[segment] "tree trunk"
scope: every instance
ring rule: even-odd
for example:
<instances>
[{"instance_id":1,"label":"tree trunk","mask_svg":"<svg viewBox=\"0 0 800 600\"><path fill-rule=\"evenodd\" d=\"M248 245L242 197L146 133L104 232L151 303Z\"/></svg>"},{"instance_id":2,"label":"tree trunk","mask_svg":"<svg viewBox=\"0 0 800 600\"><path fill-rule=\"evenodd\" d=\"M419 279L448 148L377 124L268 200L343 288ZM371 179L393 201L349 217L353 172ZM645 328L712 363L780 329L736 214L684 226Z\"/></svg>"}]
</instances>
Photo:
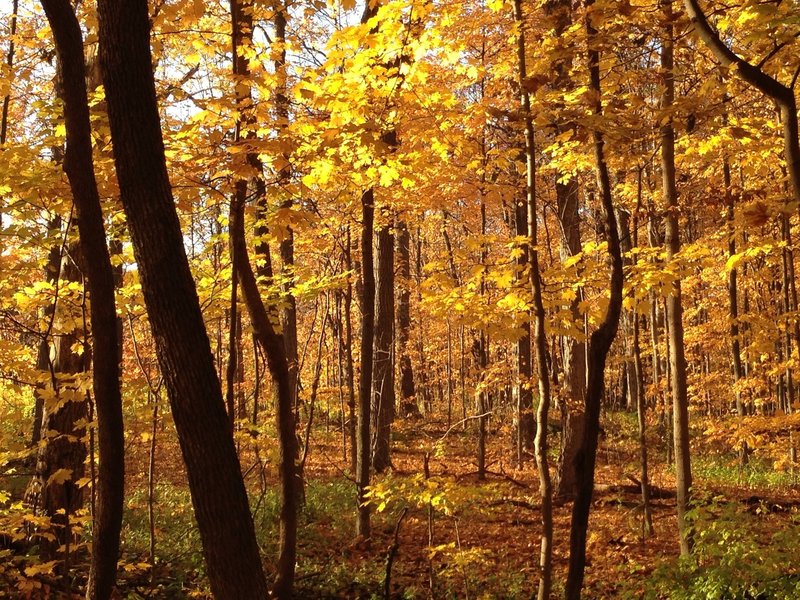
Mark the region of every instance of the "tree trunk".
<instances>
[{"instance_id":1,"label":"tree trunk","mask_svg":"<svg viewBox=\"0 0 800 600\"><path fill-rule=\"evenodd\" d=\"M517 462L520 467L524 464L524 455L532 449L536 432L536 423L533 412L532 370L531 359L531 329L530 322L526 321L523 325L523 335L517 342L517 363L518 379L516 384L517 388L517 438L516 442ZM515 204L515 234L526 238L529 234L528 215L528 198L519 198ZM522 251L516 262L521 274L526 270L529 260L530 248L528 244L521 246ZM515 11L516 4L520 0L515 0Z\"/></svg>"},{"instance_id":2,"label":"tree trunk","mask_svg":"<svg viewBox=\"0 0 800 600\"><path fill-rule=\"evenodd\" d=\"M54 35L61 70L66 138L64 169L68 177L76 208L83 266L87 275L91 304L91 318L93 353L93 387L98 426L99 470L92 553L87 598L109 599L115 584L122 518L124 490L124 448L118 329L114 293L114 277L107 244L99 196L93 168L91 130L86 87L83 41L80 26L70 3L66 0L41 0Z\"/></svg>"},{"instance_id":3,"label":"tree trunk","mask_svg":"<svg viewBox=\"0 0 800 600\"><path fill-rule=\"evenodd\" d=\"M541 501L541 513L542 529L539 565L540 576L537 598L541 600L549 600L552 584L552 556L553 534L552 486L550 479L547 441L550 400L550 383L547 359L546 316L542 295L542 284L539 266L538 243L538 220L536 194L535 142L530 97L523 83L527 77L524 15L521 0L514 0L515 21L519 29L517 37L517 53L521 108L524 116L525 136L527 227L530 235L528 253L530 257L529 275L533 298L533 332L539 396L535 442L535 453L539 477L539 490Z\"/></svg>"},{"instance_id":4,"label":"tree trunk","mask_svg":"<svg viewBox=\"0 0 800 600\"><path fill-rule=\"evenodd\" d=\"M611 262L610 297L607 312L601 324L591 335L588 356L588 380L585 404L586 422L580 450L576 458L578 490L572 513L569 567L566 585L566 600L578 600L581 594L586 560L586 539L592 498L601 404L604 391L605 367L607 356L618 329L622 304L623 272L620 243L611 192L611 187L605 155L604 136L600 130L596 129L592 133L597 175L597 186L603 207L605 235ZM591 8L594 0L584 0L587 15L585 24L587 39L590 82L589 87L593 94L593 113L598 117L603 115L600 79L600 56L596 46L597 31L592 23Z\"/></svg>"},{"instance_id":5,"label":"tree trunk","mask_svg":"<svg viewBox=\"0 0 800 600\"><path fill-rule=\"evenodd\" d=\"M375 286L373 251L374 199L373 192L370 188L362 194L362 230L361 234L362 266L362 288L361 307L362 313L361 336L361 366L359 386L359 403L357 449L357 466L356 470L358 511L356 534L366 539L370 537L370 509L366 502L366 489L370 481L370 446L371 392L373 361Z\"/></svg>"},{"instance_id":6,"label":"tree trunk","mask_svg":"<svg viewBox=\"0 0 800 600\"><path fill-rule=\"evenodd\" d=\"M712 52L717 59L726 67L735 66L734 71L745 81L773 100L779 106L783 129L784 157L792 186L793 198L796 202L800 202L800 140L798 140L798 122L796 102L793 87L785 86L762 70L759 66L755 66L741 58L728 48L719 36L711 27L697 0L684 0L684 6L698 36Z\"/></svg>"},{"instance_id":7,"label":"tree trunk","mask_svg":"<svg viewBox=\"0 0 800 600\"><path fill-rule=\"evenodd\" d=\"M42 539L40 546L43 560L58 560L61 546L67 547L63 560L63 572L69 569L69 548L74 542L71 530L71 518L83 504L83 492L76 482L83 477L86 454L84 439L88 410L85 393L80 390L79 376L87 369L88 349L81 355L73 351L74 345L81 345L83 331L74 330L56 335L53 342L54 357L50 359L49 350L47 367L51 376L43 404L42 439L47 441L39 447L35 476L26 493L28 502L34 504L34 513L42 513L50 518L54 539ZM59 278L68 282L81 282L81 272L71 259L81 254L77 244L72 244L70 251L63 255ZM76 316L61 314L71 309L62 302L55 309L55 318L73 318Z\"/></svg>"},{"instance_id":8,"label":"tree trunk","mask_svg":"<svg viewBox=\"0 0 800 600\"><path fill-rule=\"evenodd\" d=\"M294 396L296 386L286 337L275 332L257 285L257 280L250 263L245 240L244 209L248 184L247 180L236 180L230 216L231 254L235 273L241 281L242 291L256 339L266 356L273 383L276 414L276 423L279 441L279 470L281 486L279 552L276 578L272 592L275 597L290 599L294 582L296 557L298 499L303 487L297 470L298 448L295 431ZM247 61L241 54L242 47L251 45L252 27L252 8L232 0L231 4L234 74L245 78L249 76ZM236 95L237 105L243 116L237 125L236 141L254 136L254 132L248 131L242 136L242 126L255 122L248 112L251 102L251 91L248 84L237 85ZM282 10L278 9L275 16L277 29L280 25ZM282 28L285 34L285 20ZM276 60L276 69L280 66Z\"/></svg>"},{"instance_id":9,"label":"tree trunk","mask_svg":"<svg viewBox=\"0 0 800 600\"><path fill-rule=\"evenodd\" d=\"M417 405L413 370L411 358L410 337L411 318L410 313L410 235L405 221L401 219L397 223L397 265L399 281L399 288L397 311L397 331L400 374L401 406L401 415L405 417L420 414Z\"/></svg>"},{"instance_id":10,"label":"tree trunk","mask_svg":"<svg viewBox=\"0 0 800 600\"><path fill-rule=\"evenodd\" d=\"M728 289L730 313L730 330L733 380L736 411L739 416L744 416L744 408L740 390L738 386L743 374L739 336L738 291L737 279L738 275L736 267L732 267L728 274ZM726 213L726 218L728 238L728 253L729 257L736 255L736 234L734 225L735 209L735 200L732 192L730 166L726 157L723 163L723 177L725 189Z\"/></svg>"},{"instance_id":11,"label":"tree trunk","mask_svg":"<svg viewBox=\"0 0 800 600\"><path fill-rule=\"evenodd\" d=\"M212 592L218 599L263 599L268 593L242 476L196 291L188 263L167 172L152 69L147 2L135 0L123 3L102 0L98 2L100 54L118 180L160 366L163 374L184 459Z\"/></svg>"},{"instance_id":12,"label":"tree trunk","mask_svg":"<svg viewBox=\"0 0 800 600\"><path fill-rule=\"evenodd\" d=\"M643 510L643 538L654 534L650 501L648 461L648 453L646 437L646 407L644 371L641 358L640 329L641 318L634 303L633 316L633 335L632 346L634 361L634 368L638 393L636 399L640 461L641 485L641 490ZM638 248L639 215L642 207L642 168L638 170L637 185L637 203L633 221L633 246Z\"/></svg>"},{"instance_id":13,"label":"tree trunk","mask_svg":"<svg viewBox=\"0 0 800 600\"><path fill-rule=\"evenodd\" d=\"M277 598L291 598L295 572L297 519L297 466L298 452L293 409L291 398L291 379L283 338L274 329L260 295L255 274L250 264L245 240L244 217L244 204L236 198L232 203L230 217L231 241L231 252L235 269L241 281L242 291L257 341L264 351L273 382L280 447L279 458L279 469L281 484L280 526L279 554L276 579L272 592Z\"/></svg>"},{"instance_id":14,"label":"tree trunk","mask_svg":"<svg viewBox=\"0 0 800 600\"><path fill-rule=\"evenodd\" d=\"M562 417L562 436L556 478L556 496L562 499L573 498L577 491L575 460L582 439L585 421L584 404L586 389L586 344L570 336L562 338L564 400L561 407ZM579 194L577 177L566 178L569 174L558 172L555 183L557 214L562 234L560 255L563 260L580 253L582 248L580 231ZM561 37L572 23L571 1L566 0L551 0L544 5L546 16L551 20L554 33ZM556 80L554 85L562 92L568 92L573 87L570 77L570 60L565 58L555 62ZM576 324L584 319L578 308L584 292L579 291L568 307ZM558 134L575 129L574 122L558 125Z\"/></svg>"},{"instance_id":15,"label":"tree trunk","mask_svg":"<svg viewBox=\"0 0 800 600\"><path fill-rule=\"evenodd\" d=\"M682 556L689 555L691 548L691 538L686 516L692 483L690 458L686 366L682 316L681 281L674 281L667 302L666 318L669 325L670 368L673 403L673 420L676 472L678 524L681 552ZM680 251L680 232L678 220L678 203L674 155L675 134L670 116L661 127L661 160L665 214L665 231L666 258L669 262ZM661 65L664 81L660 108L669 115L674 101L673 42L673 25L672 0L661 0L664 27L661 50Z\"/></svg>"},{"instance_id":16,"label":"tree trunk","mask_svg":"<svg viewBox=\"0 0 800 600\"><path fill-rule=\"evenodd\" d=\"M353 290L352 280L349 276L344 296L345 335L344 344L344 350L346 354L346 359L345 363L348 394L348 437L350 441L350 462L351 472L355 474L357 470L356 410L355 403L355 384L353 356L352 308ZM349 273L353 270L351 249L351 235L349 225L347 231L345 251L345 266Z\"/></svg>"},{"instance_id":17,"label":"tree trunk","mask_svg":"<svg viewBox=\"0 0 800 600\"><path fill-rule=\"evenodd\" d=\"M298 415L299 365L298 360L297 315L296 300L292 291L294 280L294 232L289 218L294 200L290 197L281 202L281 210L285 212L284 219L285 231L279 245L282 267L281 275L282 283L282 299L283 311L282 318L285 352L288 364L292 396L291 400L295 411L295 420ZM286 33L288 10L283 0L279 0L275 2L274 19L275 39L273 43L275 55L274 66L277 82L275 93L275 111L278 137L284 136L289 123L289 108L286 85ZM290 193L287 189L291 178L291 167L288 154L281 155L282 163L277 175L277 184L283 195Z\"/></svg>"},{"instance_id":18,"label":"tree trunk","mask_svg":"<svg viewBox=\"0 0 800 600\"><path fill-rule=\"evenodd\" d=\"M376 292L377 296L375 329L372 407L375 442L373 454L373 465L376 472L381 473L391 465L390 448L391 423L395 402L393 356L394 334L394 237L391 231L391 222L383 224L377 235L377 263Z\"/></svg>"}]
</instances>

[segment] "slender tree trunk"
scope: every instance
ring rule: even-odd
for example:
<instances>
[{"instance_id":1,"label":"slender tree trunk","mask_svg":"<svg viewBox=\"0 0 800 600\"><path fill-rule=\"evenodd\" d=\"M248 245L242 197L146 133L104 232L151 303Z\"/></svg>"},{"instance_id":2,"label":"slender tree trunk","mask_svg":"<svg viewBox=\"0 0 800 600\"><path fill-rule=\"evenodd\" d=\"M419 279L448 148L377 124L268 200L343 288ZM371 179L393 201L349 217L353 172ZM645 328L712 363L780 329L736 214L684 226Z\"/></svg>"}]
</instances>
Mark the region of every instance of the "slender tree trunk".
<instances>
[{"instance_id":1,"label":"slender tree trunk","mask_svg":"<svg viewBox=\"0 0 800 600\"><path fill-rule=\"evenodd\" d=\"M54 36L61 70L66 132L66 147L64 169L69 180L77 213L77 221L81 244L81 254L91 297L91 318L93 347L93 386L98 426L99 472L90 575L87 598L110 598L115 582L122 518L124 487L124 449L118 330L114 294L114 280L93 166L91 132L85 77L86 70L81 30L73 9L67 0L41 0Z\"/></svg>"},{"instance_id":2,"label":"slender tree trunk","mask_svg":"<svg viewBox=\"0 0 800 600\"><path fill-rule=\"evenodd\" d=\"M520 467L524 464L524 455L532 449L536 432L536 423L533 412L533 404L531 352L531 324L527 320L523 325L523 335L517 342L517 363L518 379L516 383L517 391L517 438L516 442L517 462ZM528 217L528 198L516 200L515 213L515 234L526 238L529 234ZM516 261L521 274L528 268L530 249L526 243L521 247L522 252ZM522 0L515 0L515 12L517 4Z\"/></svg>"},{"instance_id":3,"label":"slender tree trunk","mask_svg":"<svg viewBox=\"0 0 800 600\"><path fill-rule=\"evenodd\" d=\"M298 360L297 318L296 300L292 291L294 280L294 232L289 219L287 219L284 235L279 244L279 249L282 265L281 277L282 281L282 318L285 352L288 362L293 404L296 420L298 417L299 365ZM275 38L272 43L275 57L274 66L277 82L275 93L275 112L277 133L279 137L284 136L289 123L289 103L287 95L286 68L286 34L288 10L284 0L277 0L274 4L274 14L273 18ZM277 173L277 184L283 194L289 194L287 187L290 183L291 173L290 157L285 153L281 156L282 164ZM289 214L292 209L293 201L290 196L282 202L281 209ZM252 23L252 14L248 18Z\"/></svg>"},{"instance_id":4,"label":"slender tree trunk","mask_svg":"<svg viewBox=\"0 0 800 600\"><path fill-rule=\"evenodd\" d=\"M410 312L410 235L405 221L401 219L397 223L397 264L399 283L399 288L397 311L397 333L400 375L401 405L401 415L405 417L420 414L416 401L416 395L411 357L410 336L411 319Z\"/></svg>"},{"instance_id":5,"label":"slender tree trunk","mask_svg":"<svg viewBox=\"0 0 800 600\"><path fill-rule=\"evenodd\" d=\"M297 547L297 510L302 486L298 484L298 449L295 431L294 397L296 381L293 377L292 365L287 340L275 331L258 288L256 276L250 263L245 239L244 218L244 205L247 195L248 180L236 180L230 215L231 253L236 279L241 280L242 291L257 341L264 351L273 382L279 445L279 470L281 485L279 552L276 578L272 592L278 598L290 598L294 582ZM231 4L234 75L248 78L247 61L241 53L252 43L252 7L232 0ZM242 114L247 115L251 100L250 85L242 84L237 86L237 103ZM242 127L253 123L252 117L245 116L237 124L236 141L254 136L251 131L242 134ZM283 8L276 11L276 29L280 24ZM283 40L278 38L277 43L282 44ZM285 20L282 26L285 35Z\"/></svg>"},{"instance_id":6,"label":"slender tree trunk","mask_svg":"<svg viewBox=\"0 0 800 600\"><path fill-rule=\"evenodd\" d=\"M633 317L633 344L634 368L638 392L636 400L640 461L642 503L643 507L643 537L653 535L652 511L650 501L648 462L648 454L646 436L646 400L644 392L645 387L644 372L641 356L640 339L640 326L641 318L634 304ZM637 185L637 203L633 221L633 246L638 248L639 244L638 234L639 228L639 218L642 202L642 168L638 170Z\"/></svg>"},{"instance_id":7,"label":"slender tree trunk","mask_svg":"<svg viewBox=\"0 0 800 600\"><path fill-rule=\"evenodd\" d=\"M291 598L294 578L296 555L297 507L297 465L298 451L295 433L294 413L291 398L291 379L282 336L275 331L260 295L255 274L250 264L245 240L244 215L244 205L235 198L232 204L230 217L231 239L231 251L235 269L239 276L245 301L257 341L265 353L274 385L277 419L277 427L280 445L279 468L281 483L281 493L279 554L276 579L272 592L277 598Z\"/></svg>"},{"instance_id":8,"label":"slender tree trunk","mask_svg":"<svg viewBox=\"0 0 800 600\"><path fill-rule=\"evenodd\" d=\"M268 592L246 493L203 318L189 266L167 172L153 77L147 2L135 0L123 3L102 0L98 2L100 54L118 180L160 366L164 377L181 448L186 463L190 489L212 592L218 599L263 599Z\"/></svg>"},{"instance_id":9,"label":"slender tree trunk","mask_svg":"<svg viewBox=\"0 0 800 600\"><path fill-rule=\"evenodd\" d=\"M691 537L686 517L692 484L689 441L688 403L681 289L680 281L675 281L668 297L666 317L669 324L670 371L673 400L673 419L676 471L678 525L681 551L681 555L689 555L691 548ZM670 116L661 127L661 159L665 213L665 240L667 261L671 261L680 249L680 232L678 220L678 203L674 154L675 134ZM673 41L673 17L671 0L661 0L664 26L661 48L661 65L664 81L661 103L661 108L669 114L674 100Z\"/></svg>"},{"instance_id":10,"label":"slender tree trunk","mask_svg":"<svg viewBox=\"0 0 800 600\"><path fill-rule=\"evenodd\" d=\"M798 122L796 101L793 88L783 85L760 68L744 60L727 47L718 34L711 27L697 0L684 0L685 9L694 27L694 31L723 65L727 67L735 66L735 74L773 100L779 107L783 129L784 156L792 187L793 199L800 203L800 140L798 140Z\"/></svg>"},{"instance_id":11,"label":"slender tree trunk","mask_svg":"<svg viewBox=\"0 0 800 600\"><path fill-rule=\"evenodd\" d=\"M353 347L352 316L351 312L352 308L353 290L352 280L349 276L344 296L344 307L345 329L344 350L346 354L346 359L345 363L348 395L348 436L350 443L350 461L351 472L355 474L357 470L356 410L355 403L356 398L353 356L352 345ZM350 229L348 225L345 250L345 266L349 273L353 269L351 252L352 248Z\"/></svg>"},{"instance_id":12,"label":"slender tree trunk","mask_svg":"<svg viewBox=\"0 0 800 600\"><path fill-rule=\"evenodd\" d=\"M738 275L736 267L732 267L728 274L728 287L730 314L730 331L733 381L737 415L744 416L744 409L740 390L738 386L743 374L739 335L738 292L737 279ZM725 189L727 233L728 237L728 254L730 258L736 254L736 234L734 225L735 209L735 199L732 192L730 166L726 157L723 163L723 177Z\"/></svg>"},{"instance_id":13,"label":"slender tree trunk","mask_svg":"<svg viewBox=\"0 0 800 600\"><path fill-rule=\"evenodd\" d=\"M359 388L359 403L357 449L357 466L356 470L358 511L356 534L366 539L370 538L370 509L366 502L366 489L370 481L370 446L371 392L373 360L375 284L372 243L374 219L374 198L372 188L362 193L362 230L361 234L362 268L362 295L361 302L362 314L361 337L361 366Z\"/></svg>"},{"instance_id":14,"label":"slender tree trunk","mask_svg":"<svg viewBox=\"0 0 800 600\"><path fill-rule=\"evenodd\" d=\"M227 409L231 432L233 433L236 418L235 395L235 383L238 363L237 330L237 325L239 320L238 309L238 276L235 270L231 273L231 290L229 314L228 362L226 370L226 392L225 396Z\"/></svg>"},{"instance_id":15,"label":"slender tree trunk","mask_svg":"<svg viewBox=\"0 0 800 600\"><path fill-rule=\"evenodd\" d=\"M611 262L610 297L607 312L601 324L591 335L588 356L588 380L585 404L586 421L581 447L576 459L576 469L578 477L578 493L573 507L570 540L569 568L566 585L566 600L578 600L581 595L586 559L586 538L593 491L595 466L601 404L604 391L605 367L607 356L618 329L622 304L623 272L620 243L611 192L611 187L605 155L605 144L603 134L598 128L592 131L597 175L597 188L599 192L605 218L604 227ZM593 113L599 117L603 115L600 79L600 56L596 46L597 31L592 22L591 8L594 0L583 0L586 11L587 52L590 79L589 87L593 94Z\"/></svg>"},{"instance_id":16,"label":"slender tree trunk","mask_svg":"<svg viewBox=\"0 0 800 600\"><path fill-rule=\"evenodd\" d=\"M10 73L13 70L15 54L15 38L17 30L17 25L19 0L13 0L10 18L10 22L9 43L5 63ZM0 148L6 145L8 131L9 113L11 98L11 91L10 87L2 102L2 111L0 114ZM3 216L2 209L0 209L0 231L2 230L3 224ZM0 239L0 253L3 249L3 243Z\"/></svg>"},{"instance_id":17,"label":"slender tree trunk","mask_svg":"<svg viewBox=\"0 0 800 600\"><path fill-rule=\"evenodd\" d=\"M533 332L539 396L535 442L535 453L539 477L542 529L539 564L540 576L537 598L541 600L549 600L552 584L552 556L553 534L552 486L549 469L547 434L548 415L550 404L550 384L547 360L547 342L545 328L546 316L542 295L542 284L539 266L538 241L538 217L536 193L535 142L530 97L523 84L527 76L524 15L521 0L514 0L515 21L519 30L517 36L517 58L521 93L520 98L525 128L526 187L527 225L530 238L528 252L530 259L529 275L533 298Z\"/></svg>"}]
</instances>

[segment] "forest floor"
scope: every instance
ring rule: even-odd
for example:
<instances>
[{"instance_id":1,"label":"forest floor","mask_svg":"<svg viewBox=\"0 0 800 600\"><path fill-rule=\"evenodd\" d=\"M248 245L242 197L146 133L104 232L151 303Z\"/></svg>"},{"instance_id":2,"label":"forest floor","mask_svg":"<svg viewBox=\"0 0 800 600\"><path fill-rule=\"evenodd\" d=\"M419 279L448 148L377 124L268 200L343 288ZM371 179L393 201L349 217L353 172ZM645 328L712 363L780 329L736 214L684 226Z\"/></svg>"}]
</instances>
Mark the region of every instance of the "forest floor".
<instances>
[{"instance_id":1,"label":"forest floor","mask_svg":"<svg viewBox=\"0 0 800 600\"><path fill-rule=\"evenodd\" d=\"M538 476L532 456L517 469L510 428L489 426L486 479L479 481L476 471L476 431L433 419L397 420L393 427L392 470L373 479L372 536L368 543L355 537L355 489L339 426L325 420L323 412L312 432L305 472L305 505L299 520L296 598L384 598L388 555L394 550L390 576L390 598L422 599L530 598L537 588L541 524ZM635 414L611 412L604 415L596 472L596 486L589 527L584 598L748 599L787 600L800 598L800 488L795 475L774 470L775 462L756 452L747 466L741 466L729 439L706 434L715 423L695 417L692 448L695 504L691 512L696 544L692 560L679 561L673 473L667 462L665 433L651 422L648 438L651 486L660 493L652 501L654 536L644 536L642 503L636 481L640 476ZM183 464L171 420L165 415L156 429L153 494L148 494L148 467L152 441L151 411L146 406L128 421L126 499L119 587L122 598L210 598ZM271 424L257 431L241 431L236 436L267 576L273 576L278 536L277 446ZM37 564L36 559L0 549L0 597L57 598L51 590L71 588L76 593L85 585L89 563L84 543L70 555L69 584L53 576L53 566ZM572 502L555 505L553 597L562 597L567 568ZM24 507L0 517L0 525L25 522ZM551 468L555 472L558 434L551 434ZM20 496L26 483L16 474L19 484L10 493L11 501Z\"/></svg>"},{"instance_id":2,"label":"forest floor","mask_svg":"<svg viewBox=\"0 0 800 600\"><path fill-rule=\"evenodd\" d=\"M392 471L375 479L372 540L354 540L355 496L339 428L321 423L314 429L306 470L306 505L300 520L297 598L382 598L390 547L398 542L391 570L391 596L398 598L528 598L537 590L540 535L538 476L531 456L521 469L515 467L509 431L493 431L489 438L488 474L482 482L476 477L475 432L447 427L446 423L397 420L393 434ZM696 577L702 561L723 579L749 578L749 574L736 572L736 556L729 566L726 550L742 555L752 550L779 562L769 538L775 531L797 531L800 487L783 477L777 479L754 464L744 468L735 467L736 455L724 449L696 448L695 498L699 498L695 527L703 532L699 562L681 572L679 564L675 499L669 495L652 500L654 536L644 537L641 498L631 480L641 477L632 415L618 413L606 418L598 455L595 493L588 535L584 598L653 597L698 597L694 591L682 596L658 592L675 577ZM193 527L190 504L178 448L171 433L160 435L156 461L155 528L156 566L150 568L146 469L149 440L146 435L131 441L122 585L131 597L206 597L199 540ZM254 516L268 574L274 572L277 534L277 483L275 438L263 433L265 441L257 453L249 433L239 437L243 468L251 494ZM571 502L555 507L554 594L562 598L568 560ZM663 453L651 453L651 485L660 490L674 490L674 477ZM800 574L778 572L800 583ZM424 474L425 455L430 456L427 481ZM686 580L683 587L691 591L698 582ZM651 448L665 444L654 435Z\"/></svg>"}]
</instances>

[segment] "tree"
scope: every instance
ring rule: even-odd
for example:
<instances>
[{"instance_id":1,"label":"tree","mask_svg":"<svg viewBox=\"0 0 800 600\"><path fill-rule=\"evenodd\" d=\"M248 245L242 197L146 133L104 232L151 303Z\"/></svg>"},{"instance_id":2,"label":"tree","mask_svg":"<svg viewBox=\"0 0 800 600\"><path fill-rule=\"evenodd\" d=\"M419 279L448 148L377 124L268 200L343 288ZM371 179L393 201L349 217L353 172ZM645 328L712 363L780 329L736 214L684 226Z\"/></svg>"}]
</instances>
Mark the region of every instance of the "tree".
<instances>
[{"instance_id":1,"label":"tree","mask_svg":"<svg viewBox=\"0 0 800 600\"><path fill-rule=\"evenodd\" d=\"M139 1L122 4L103 0L98 4L100 56L120 194L127 218L159 362L167 389L183 455L212 591L217 598L263 598L268 594L248 502L202 315L189 267L167 173L152 67L147 2Z\"/></svg>"},{"instance_id":2,"label":"tree","mask_svg":"<svg viewBox=\"0 0 800 600\"><path fill-rule=\"evenodd\" d=\"M529 277L533 296L532 319L539 397L535 443L535 453L539 477L539 490L541 501L542 536L539 565L540 577L537 600L547 600L550 596L552 581L552 552L553 536L552 485L549 471L547 429L550 401L550 384L547 361L546 316L543 301L543 288L539 265L538 236L538 217L536 194L535 140L530 98L524 84L527 76L525 34L525 20L521 0L514 0L514 15L517 28L517 51L520 88L520 100L525 129L526 187L527 220L530 238L528 252L530 259Z\"/></svg>"},{"instance_id":3,"label":"tree","mask_svg":"<svg viewBox=\"0 0 800 600\"><path fill-rule=\"evenodd\" d=\"M99 453L100 457L91 567L87 598L105 599L111 596L115 581L123 510L125 465L124 458L124 437L120 380L120 344L114 293L114 276L107 245L98 191L93 168L91 133L85 78L86 71L80 25L68 0L41 0L52 29L61 70L66 136L66 149L63 166L69 180L76 208L81 252L91 299L91 318L93 349L93 387L98 424Z\"/></svg>"},{"instance_id":4,"label":"tree","mask_svg":"<svg viewBox=\"0 0 800 600\"><path fill-rule=\"evenodd\" d=\"M688 555L691 548L691 537L686 517L692 484L689 439L688 406L685 351L684 346L683 312L680 281L674 281L667 301L667 318L669 329L669 351L671 386L673 397L673 424L676 472L678 521L681 555ZM674 99L673 17L671 0L662 0L661 5L664 17L661 57L661 66L664 79L664 86L661 99L661 109L667 113L660 130L661 136L661 161L663 192L665 204L665 240L667 261L671 260L680 250L680 233L678 219L678 201L675 165L675 134L670 113Z\"/></svg>"},{"instance_id":5,"label":"tree","mask_svg":"<svg viewBox=\"0 0 800 600\"><path fill-rule=\"evenodd\" d=\"M393 225L388 215L384 215L385 222L380 227L377 236L376 316L374 350L375 355L374 362L372 399L372 410L375 442L372 461L375 471L381 473L391 465L390 450L391 423L395 408L394 347L394 320L395 316L394 237L392 230ZM390 145L396 145L396 137L390 139L386 136Z\"/></svg>"},{"instance_id":6,"label":"tree","mask_svg":"<svg viewBox=\"0 0 800 600\"><path fill-rule=\"evenodd\" d=\"M566 600L578 600L581 595L586 558L586 538L594 484L594 476L601 404L605 382L605 365L609 350L617 332L622 308L623 268L619 237L605 152L605 140L602 131L596 128L592 132L598 190L604 214L604 230L611 265L610 296L606 314L600 325L591 335L588 353L588 379L585 406L586 421L581 446L576 458L578 492L572 510L569 568L566 585ZM592 14L593 0L584 0L584 7L586 11L585 22L589 76L589 88L593 94L592 110L595 115L602 116L603 112L600 72L600 54L595 44L597 33Z\"/></svg>"},{"instance_id":7,"label":"tree","mask_svg":"<svg viewBox=\"0 0 800 600\"><path fill-rule=\"evenodd\" d=\"M297 387L296 354L296 328L289 327L282 336L275 331L261 297L256 278L250 263L245 239L244 212L248 186L248 178L239 178L236 182L230 210L230 248L234 273L232 285L241 280L243 295L254 331L255 339L264 351L272 378L280 452L279 465L281 488L279 550L276 580L272 590L275 597L290 598L294 582L297 547L297 513L302 486L298 465L298 447L295 429L295 402ZM236 88L236 102L242 116L237 126L236 142L250 142L256 137L252 129L255 123L251 110L252 96L249 81L250 72L245 56L252 44L252 4L231 0L231 9L234 74L240 78ZM284 11L280 8L276 13L276 28L279 32L280 56L276 68L282 67L285 60L285 17L279 17ZM245 153L245 159L250 166L261 166L256 152L250 150ZM293 322L295 315L293 299L289 290L292 304L284 313L287 322ZM289 243L284 258L291 257L291 262L283 265L293 264L293 246ZM283 112L286 108L279 98L280 118L288 118ZM255 177L261 181L262 173L258 170ZM289 176L282 171L281 180ZM232 318L231 327L237 327Z\"/></svg>"}]
</instances>

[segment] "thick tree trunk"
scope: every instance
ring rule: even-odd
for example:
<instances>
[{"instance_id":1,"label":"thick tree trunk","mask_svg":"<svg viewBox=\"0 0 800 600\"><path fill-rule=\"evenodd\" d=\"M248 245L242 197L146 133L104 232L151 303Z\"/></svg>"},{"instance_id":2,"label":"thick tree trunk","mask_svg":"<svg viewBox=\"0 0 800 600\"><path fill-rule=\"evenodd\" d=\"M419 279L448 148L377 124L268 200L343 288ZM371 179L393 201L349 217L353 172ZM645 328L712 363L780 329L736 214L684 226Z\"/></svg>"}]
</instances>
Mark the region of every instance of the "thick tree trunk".
<instances>
[{"instance_id":1,"label":"thick tree trunk","mask_svg":"<svg viewBox=\"0 0 800 600\"><path fill-rule=\"evenodd\" d=\"M571 524L569 569L566 584L566 600L576 600L580 599L586 560L586 539L592 498L601 404L604 391L606 358L618 329L622 305L623 271L620 243L611 192L611 187L605 155L604 138L600 130L596 129L592 132L597 174L597 185L604 213L604 230L611 262L610 295L607 312L601 324L591 335L588 356L588 380L585 404L586 421L581 447L576 459L576 468L578 479L578 493L573 507ZM599 117L603 113L600 79L600 56L596 46L597 31L592 23L591 8L594 0L583 0L586 11L587 52L590 79L589 87L593 94L593 113Z\"/></svg>"},{"instance_id":2,"label":"thick tree trunk","mask_svg":"<svg viewBox=\"0 0 800 600\"><path fill-rule=\"evenodd\" d=\"M167 174L152 68L147 3L143 0L124 2L98 1L100 53L118 180L159 362L169 396L182 453L186 463L190 489L212 592L218 599L263 599L268 592L242 476L200 307L183 243L183 238Z\"/></svg>"},{"instance_id":3,"label":"thick tree trunk","mask_svg":"<svg viewBox=\"0 0 800 600\"><path fill-rule=\"evenodd\" d=\"M561 404L562 424L562 435L556 479L556 496L562 499L574 498L577 488L575 461L583 434L585 420L584 403L586 388L586 343L566 335L561 341L563 358L563 385L565 398ZM557 213L561 231L561 258L564 260L581 252L582 247L580 231L579 194L578 181L575 176L565 180L568 174L558 172L555 177ZM549 0L544 6L546 16L550 19L555 35L562 36L572 23L571 1L567 0ZM566 93L573 87L570 77L570 59L564 58L554 64L556 75L555 88ZM577 324L584 319L578 308L583 294L580 290L569 306L572 317ZM574 123L566 123L558 125L558 134L575 129Z\"/></svg>"},{"instance_id":4,"label":"thick tree trunk","mask_svg":"<svg viewBox=\"0 0 800 600\"><path fill-rule=\"evenodd\" d=\"M42 439L47 440L38 450L35 478L26 492L27 501L33 504L35 513L42 513L51 518L51 529L55 539L41 539L40 547L43 560L63 560L63 570L68 570L70 547L74 542L71 527L72 516L83 504L83 492L76 482L83 477L86 453L84 424L88 416L86 397L77 380L86 369L88 355L74 353L73 346L81 344L83 331L76 330L55 336L53 343L54 356L50 361L49 348L47 366L51 379L43 405ZM81 273L70 257L78 256L81 252L77 244L72 244L70 251L63 257L60 272L61 279L68 282L81 282ZM62 303L56 307L55 318L76 316L61 314L71 309ZM66 547L65 553L60 556L59 547Z\"/></svg>"},{"instance_id":5,"label":"thick tree trunk","mask_svg":"<svg viewBox=\"0 0 800 600\"><path fill-rule=\"evenodd\" d=\"M686 518L692 483L689 442L688 403L681 289L680 281L675 281L667 300L666 318L669 325L670 370L673 399L673 419L676 471L678 525L681 551L681 555L689 555L691 548L691 534ZM669 262L680 251L680 232L678 220L678 203L674 155L675 135L672 121L670 117L661 127L661 160L663 191L665 206L665 231L666 258ZM661 49L661 65L664 81L660 108L669 114L674 100L673 43L673 25L672 0L661 0L664 26Z\"/></svg>"},{"instance_id":6,"label":"thick tree trunk","mask_svg":"<svg viewBox=\"0 0 800 600\"><path fill-rule=\"evenodd\" d=\"M394 237L391 231L392 223L384 223L377 235L377 263L376 292L377 296L375 329L372 407L375 442L373 454L373 465L376 472L381 473L391 465L390 450L391 424L395 403L393 354L394 336Z\"/></svg>"}]
</instances>

